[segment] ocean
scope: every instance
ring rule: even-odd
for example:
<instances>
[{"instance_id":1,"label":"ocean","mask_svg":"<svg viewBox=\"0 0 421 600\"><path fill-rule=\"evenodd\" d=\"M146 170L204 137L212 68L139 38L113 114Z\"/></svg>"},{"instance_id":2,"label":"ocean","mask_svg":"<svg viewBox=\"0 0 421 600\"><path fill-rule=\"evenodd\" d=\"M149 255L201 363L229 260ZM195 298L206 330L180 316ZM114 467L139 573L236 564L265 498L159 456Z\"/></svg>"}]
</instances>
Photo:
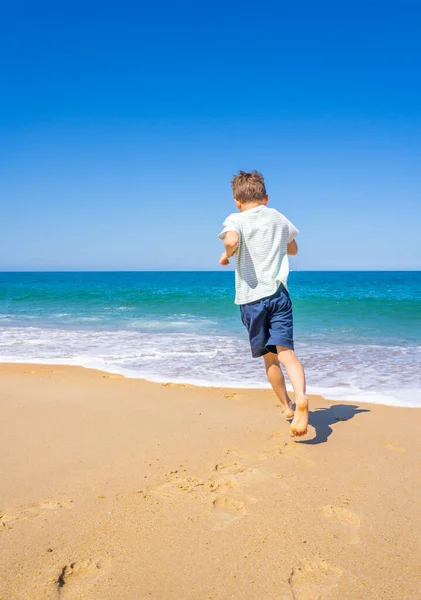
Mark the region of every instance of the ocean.
<instances>
[{"instance_id":1,"label":"ocean","mask_svg":"<svg viewBox=\"0 0 421 600\"><path fill-rule=\"evenodd\" d=\"M250 388L269 387L264 372L262 359L251 359L246 332L240 320L238 307L233 304L234 288L234 272L222 271L218 272L124 272L0 273L0 361L78 365L160 382L181 382L199 385ZM375 402L384 404L421 407L421 272L291 272L289 280L289 289L293 302L296 352L305 366L309 391L335 400Z\"/></svg>"}]
</instances>

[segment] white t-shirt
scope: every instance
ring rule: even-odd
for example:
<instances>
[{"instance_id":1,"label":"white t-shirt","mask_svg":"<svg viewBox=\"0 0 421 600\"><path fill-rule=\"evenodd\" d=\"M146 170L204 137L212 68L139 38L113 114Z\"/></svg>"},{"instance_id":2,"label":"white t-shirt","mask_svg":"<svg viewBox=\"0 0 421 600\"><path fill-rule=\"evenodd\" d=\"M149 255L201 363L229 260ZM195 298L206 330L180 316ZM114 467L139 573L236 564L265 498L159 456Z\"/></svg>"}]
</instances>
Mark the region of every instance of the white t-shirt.
<instances>
[{"instance_id":1,"label":"white t-shirt","mask_svg":"<svg viewBox=\"0 0 421 600\"><path fill-rule=\"evenodd\" d=\"M274 294L282 283L287 289L287 281L289 273L289 264L287 252L287 245L298 235L299 231L287 218L276 210L263 205L229 215L223 224L224 228L218 237L223 240L228 231L236 231L239 236L239 242L236 254L236 292L235 303L239 305L249 303Z\"/></svg>"}]
</instances>

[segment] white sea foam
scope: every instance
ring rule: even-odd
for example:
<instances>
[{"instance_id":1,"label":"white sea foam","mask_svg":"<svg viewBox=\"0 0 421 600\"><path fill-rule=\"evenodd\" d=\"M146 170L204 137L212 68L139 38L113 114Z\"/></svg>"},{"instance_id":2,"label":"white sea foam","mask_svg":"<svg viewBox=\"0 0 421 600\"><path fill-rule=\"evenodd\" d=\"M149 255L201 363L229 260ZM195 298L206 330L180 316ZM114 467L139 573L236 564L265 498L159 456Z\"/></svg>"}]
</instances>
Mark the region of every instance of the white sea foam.
<instances>
[{"instance_id":1,"label":"white sea foam","mask_svg":"<svg viewBox=\"0 0 421 600\"><path fill-rule=\"evenodd\" d=\"M421 408L421 390L412 388L403 388L378 391L374 390L370 391L356 388L350 389L338 387L333 388L308 386L308 393L321 395L330 400L343 400L349 402L358 402L380 404L392 406L398 406L414 408Z\"/></svg>"},{"instance_id":2,"label":"white sea foam","mask_svg":"<svg viewBox=\"0 0 421 600\"><path fill-rule=\"evenodd\" d=\"M93 321L91 322L97 321L101 321L101 319L100 317L88 316L84 316L82 317L78 317L78 321L79 320L83 322L88 322Z\"/></svg>"},{"instance_id":3,"label":"white sea foam","mask_svg":"<svg viewBox=\"0 0 421 600\"><path fill-rule=\"evenodd\" d=\"M160 382L169 381L199 385L244 388L267 388L268 386L261 360L252 360L245 335L237 334L218 335L195 331L185 327L180 331L153 332L131 329L100 331L84 329L74 330L34 327L4 327L0 332L0 361L78 365ZM310 393L319 393L330 399L358 402L372 402L400 406L421 406L421 347L399 347L300 343L296 350L305 365Z\"/></svg>"}]
</instances>

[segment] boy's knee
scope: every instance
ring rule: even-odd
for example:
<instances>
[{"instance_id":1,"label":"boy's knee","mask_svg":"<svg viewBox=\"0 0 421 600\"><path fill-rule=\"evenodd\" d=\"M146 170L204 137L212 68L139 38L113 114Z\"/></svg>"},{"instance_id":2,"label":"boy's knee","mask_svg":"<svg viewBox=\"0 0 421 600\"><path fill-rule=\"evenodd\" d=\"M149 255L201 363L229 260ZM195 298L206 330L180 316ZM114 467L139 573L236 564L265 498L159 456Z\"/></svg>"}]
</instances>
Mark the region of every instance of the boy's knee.
<instances>
[{"instance_id":1,"label":"boy's knee","mask_svg":"<svg viewBox=\"0 0 421 600\"><path fill-rule=\"evenodd\" d=\"M266 371L274 367L279 367L278 355L270 352L266 354L263 356L264 360Z\"/></svg>"},{"instance_id":2,"label":"boy's knee","mask_svg":"<svg viewBox=\"0 0 421 600\"><path fill-rule=\"evenodd\" d=\"M279 363L284 364L290 361L295 355L293 350L287 347L281 346L277 346L278 357Z\"/></svg>"}]
</instances>

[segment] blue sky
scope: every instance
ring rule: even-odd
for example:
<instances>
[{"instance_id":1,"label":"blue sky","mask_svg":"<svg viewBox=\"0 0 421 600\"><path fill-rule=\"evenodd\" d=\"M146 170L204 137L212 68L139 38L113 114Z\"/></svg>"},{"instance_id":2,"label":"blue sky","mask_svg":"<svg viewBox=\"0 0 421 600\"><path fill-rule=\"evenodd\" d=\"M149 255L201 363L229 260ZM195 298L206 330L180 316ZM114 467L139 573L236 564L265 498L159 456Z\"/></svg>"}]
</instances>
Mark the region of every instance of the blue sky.
<instances>
[{"instance_id":1,"label":"blue sky","mask_svg":"<svg viewBox=\"0 0 421 600\"><path fill-rule=\"evenodd\" d=\"M419 39L421 12L419 2L322 2L158 2L3 2L0 29L1 72L0 87L0 270L135 269L217 269L221 246L216 236L226 215L234 210L229 182L236 170L258 168L265 176L271 205L285 213L300 228L299 255L292 264L295 269L421 269L420 225L421 221L421 53Z\"/></svg>"}]
</instances>

